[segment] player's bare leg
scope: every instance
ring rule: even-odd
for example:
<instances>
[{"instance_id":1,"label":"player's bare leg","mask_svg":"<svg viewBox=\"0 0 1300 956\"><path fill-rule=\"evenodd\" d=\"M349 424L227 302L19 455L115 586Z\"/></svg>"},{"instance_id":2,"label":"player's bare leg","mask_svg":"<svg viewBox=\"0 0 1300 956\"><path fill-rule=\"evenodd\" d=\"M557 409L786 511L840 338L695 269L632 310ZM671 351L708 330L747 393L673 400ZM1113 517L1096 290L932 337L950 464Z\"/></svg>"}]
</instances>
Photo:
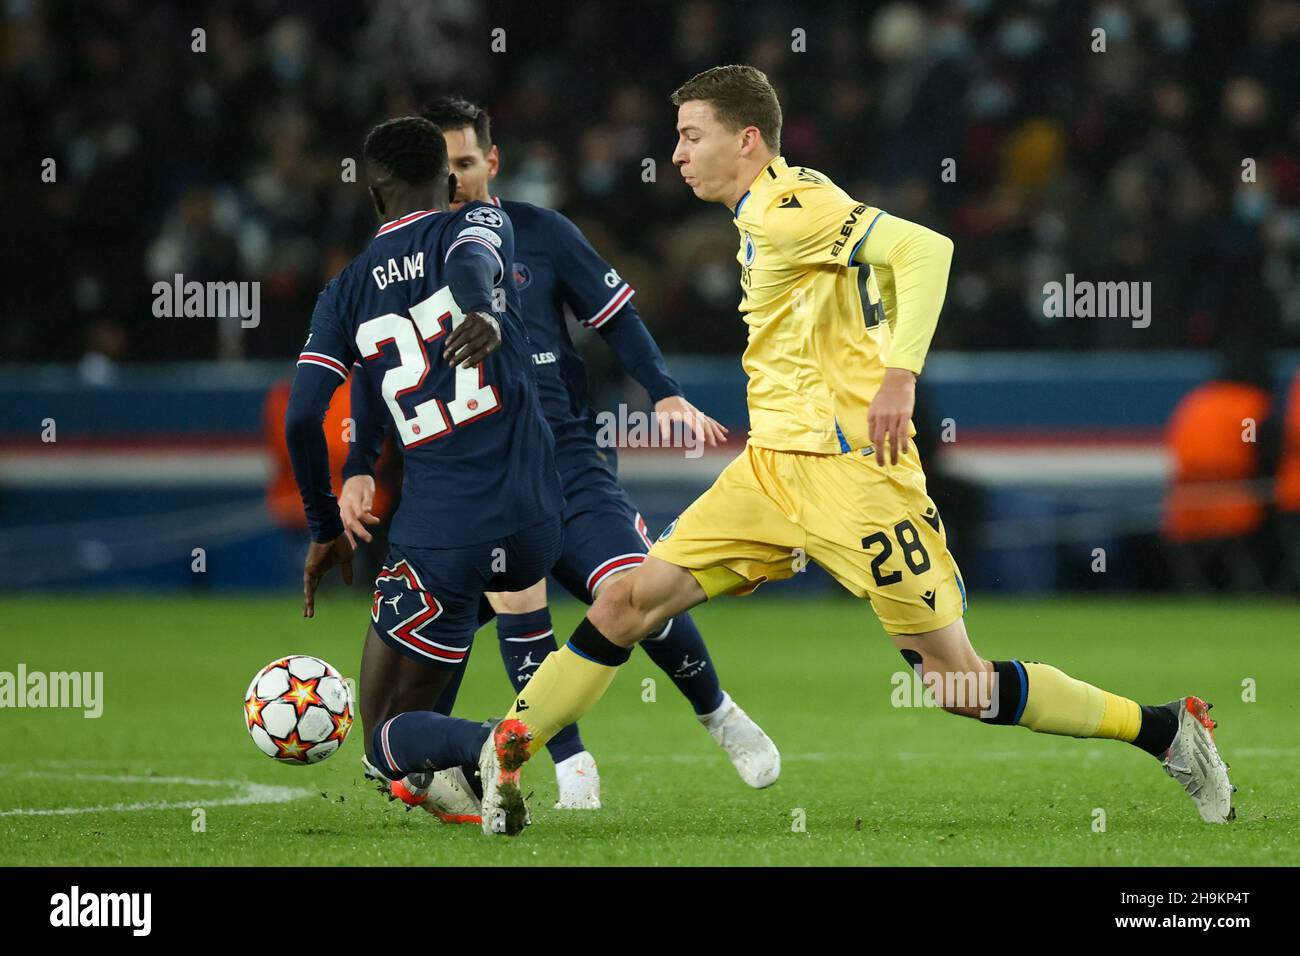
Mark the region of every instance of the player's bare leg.
<instances>
[{"instance_id":1,"label":"player's bare leg","mask_svg":"<svg viewBox=\"0 0 1300 956\"><path fill-rule=\"evenodd\" d=\"M671 618L704 602L707 596L693 575L686 569L648 555L641 565L610 580L607 587L602 587L586 617L610 643L629 649Z\"/></svg>"},{"instance_id":2,"label":"player's bare leg","mask_svg":"<svg viewBox=\"0 0 1300 956\"><path fill-rule=\"evenodd\" d=\"M912 667L920 670L919 676L929 687L933 681L936 703L945 710L958 715L977 718L996 704L996 700L991 698L992 677L996 672L993 663L980 657L970 643L963 620L959 619L942 628L919 635L892 635L892 641Z\"/></svg>"},{"instance_id":3,"label":"player's bare leg","mask_svg":"<svg viewBox=\"0 0 1300 956\"><path fill-rule=\"evenodd\" d=\"M1024 726L1036 732L1078 737L1119 739L1132 743L1158 758L1167 774L1175 778L1190 796L1205 822L1225 822L1235 818L1227 769L1219 754L1211 732L1217 724L1207 716L1211 705L1192 695L1162 705L1144 706L1075 679L1049 665L1031 661L991 661L983 659L972 646L961 618L924 635L893 635L895 645L934 694L936 702L947 711L986 723Z\"/></svg>"},{"instance_id":4,"label":"player's bare leg","mask_svg":"<svg viewBox=\"0 0 1300 956\"><path fill-rule=\"evenodd\" d=\"M520 691L530 677L518 675L509 656L513 650L517 661L519 651L507 643L512 641L523 642L524 663L538 666L545 657L557 649L553 633L549 629L549 616L538 613L547 610L547 587L544 579L524 590L513 592L490 592L485 595L498 618L502 653L508 672ZM555 760L558 798L554 808L572 810L599 809L601 805L599 772L593 756L582 745L575 726L572 731L573 742L566 741L564 732L556 739L566 748L577 746L576 752ZM502 620L528 621L530 617L541 617L549 630L538 634L526 633L517 637L506 636Z\"/></svg>"},{"instance_id":5,"label":"player's bare leg","mask_svg":"<svg viewBox=\"0 0 1300 956\"><path fill-rule=\"evenodd\" d=\"M543 579L525 590L513 592L486 592L485 595L496 614L520 614L542 609L547 606L547 598L546 581Z\"/></svg>"}]
</instances>

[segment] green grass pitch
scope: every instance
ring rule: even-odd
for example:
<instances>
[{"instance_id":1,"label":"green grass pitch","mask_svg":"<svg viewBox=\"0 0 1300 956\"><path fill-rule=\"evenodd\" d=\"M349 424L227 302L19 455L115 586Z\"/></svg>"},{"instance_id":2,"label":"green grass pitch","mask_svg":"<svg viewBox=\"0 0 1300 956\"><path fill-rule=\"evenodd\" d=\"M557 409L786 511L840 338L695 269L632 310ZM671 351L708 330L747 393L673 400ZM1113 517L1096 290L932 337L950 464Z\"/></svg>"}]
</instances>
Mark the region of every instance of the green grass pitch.
<instances>
[{"instance_id":1,"label":"green grass pitch","mask_svg":"<svg viewBox=\"0 0 1300 956\"><path fill-rule=\"evenodd\" d=\"M447 826L382 799L360 775L361 724L340 752L314 768L281 767L256 751L242 724L241 696L257 668L285 653L314 653L355 677L368 605L337 588L322 595L314 621L300 619L298 597L6 597L0 601L0 671L104 671L104 713L98 720L61 710L0 709L0 864L115 865L757 865L1292 865L1300 864L1299 605L1261 601L1083 600L1003 601L978 598L967 619L976 648L986 657L1039 659L1104 688L1151 703L1194 692L1214 702L1220 744L1238 786L1236 822L1221 826L1203 825L1189 800L1152 758L1123 743L1035 735L1021 728L991 727L934 710L893 708L890 678L905 666L866 606L847 600L783 600L778 596L719 601L696 612L726 686L773 737L784 755L780 782L759 793L745 787L666 677L639 651L581 726L602 773L603 811L556 812L553 767L544 753L524 772L535 823L518 840L486 839L476 827ZM481 634L456 712L478 718L501 715L512 699L490 627ZM567 636L583 609L570 601L554 608L557 634ZM655 700L645 701L644 678L655 679ZM1242 700L1245 680L1254 681L1256 701ZM203 808L205 829L196 833L194 808ZM1104 833L1094 828L1098 808L1105 813Z\"/></svg>"}]
</instances>

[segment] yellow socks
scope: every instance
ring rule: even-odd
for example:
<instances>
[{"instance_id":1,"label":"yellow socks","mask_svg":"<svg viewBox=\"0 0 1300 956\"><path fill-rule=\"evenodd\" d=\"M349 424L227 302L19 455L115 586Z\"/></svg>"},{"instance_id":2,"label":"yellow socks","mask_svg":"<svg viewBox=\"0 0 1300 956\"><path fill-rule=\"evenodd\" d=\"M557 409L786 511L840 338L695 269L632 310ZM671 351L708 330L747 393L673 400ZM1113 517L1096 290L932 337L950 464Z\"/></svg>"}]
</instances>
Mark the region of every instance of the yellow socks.
<instances>
[{"instance_id":1,"label":"yellow socks","mask_svg":"<svg viewBox=\"0 0 1300 956\"><path fill-rule=\"evenodd\" d=\"M1036 732L1085 738L1115 739L1131 743L1158 758L1168 749L1177 730L1177 708L1172 705L1142 705L1071 677L1053 666L1037 662L1012 660L992 662L997 676L996 695L990 715L979 718L987 723L1024 726Z\"/></svg>"},{"instance_id":2,"label":"yellow socks","mask_svg":"<svg viewBox=\"0 0 1300 956\"><path fill-rule=\"evenodd\" d=\"M1036 732L1087 738L1104 738L1133 742L1140 729L1142 714L1138 704L1073 678L1053 666L1035 662L1021 662L1028 677L1028 693L1020 724Z\"/></svg>"},{"instance_id":3,"label":"yellow socks","mask_svg":"<svg viewBox=\"0 0 1300 956\"><path fill-rule=\"evenodd\" d=\"M592 708L613 681L620 665L630 657L631 650L611 644L585 617L567 644L545 658L521 692L507 717L522 720L533 734L528 751L533 754L562 729L580 718Z\"/></svg>"}]
</instances>

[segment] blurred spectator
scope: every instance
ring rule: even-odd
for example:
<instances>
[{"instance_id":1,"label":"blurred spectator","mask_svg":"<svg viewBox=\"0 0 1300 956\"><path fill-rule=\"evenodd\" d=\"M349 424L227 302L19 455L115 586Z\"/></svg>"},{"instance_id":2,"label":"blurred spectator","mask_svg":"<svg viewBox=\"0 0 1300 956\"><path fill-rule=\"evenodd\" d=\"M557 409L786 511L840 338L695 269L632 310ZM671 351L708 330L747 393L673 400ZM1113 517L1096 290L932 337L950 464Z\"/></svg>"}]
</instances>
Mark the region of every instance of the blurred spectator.
<instances>
[{"instance_id":1,"label":"blurred spectator","mask_svg":"<svg viewBox=\"0 0 1300 956\"><path fill-rule=\"evenodd\" d=\"M31 225L0 263L3 358L72 361L88 326L110 315L125 329L124 352L138 359L288 357L302 340L326 264L362 245L375 228L364 186L347 172L369 127L438 93L458 92L484 102L501 123L502 193L604 224L621 257L651 264L638 279L639 295L665 307L650 319L667 351L735 352L738 339L735 239L725 214L699 206L671 166L675 116L667 95L701 68L748 59L770 72L785 105L784 151L791 161L820 168L861 199L947 232L957 243L946 315L935 346L956 349L1212 347L1230 322L1248 324L1275 345L1300 345L1300 4L1297 0L1116 2L950 0L860 5L692 0L643 4L625 16L594 0L549 4L447 0L381 0L363 5L217 0L192 10L150 0L110 0L94 5L18 0L0 12L0 160L7 220ZM258 328L152 318L148 295L153 277L176 272L197 279L260 281L264 319ZM1042 286L1069 273L1100 281L1152 281L1152 326L1044 317ZM41 180L46 159L56 162L57 179ZM1105 52L1093 51L1096 29L1105 30ZM205 30L205 50L193 50L196 28Z\"/></svg>"},{"instance_id":2,"label":"blurred spectator","mask_svg":"<svg viewBox=\"0 0 1300 956\"><path fill-rule=\"evenodd\" d=\"M1170 548L1170 556L1177 583L1187 591L1229 587L1233 590L1257 590L1264 586L1274 563L1265 526L1272 496L1272 480L1279 455L1267 351L1255 342L1244 339L1226 351L1223 376L1199 386L1182 399L1171 417L1167 439L1173 466L1173 480L1166 498L1162 533Z\"/></svg>"},{"instance_id":3,"label":"blurred spectator","mask_svg":"<svg viewBox=\"0 0 1300 956\"><path fill-rule=\"evenodd\" d=\"M1298 370L1289 388L1284 422L1282 430L1280 460L1277 472L1275 505L1277 512L1277 531L1284 568L1285 584L1292 592L1300 591L1300 372Z\"/></svg>"},{"instance_id":4,"label":"blurred spectator","mask_svg":"<svg viewBox=\"0 0 1300 956\"><path fill-rule=\"evenodd\" d=\"M86 383L99 387L107 387L114 384L118 376L118 365L125 356L127 336L125 328L118 322L108 319L102 319L92 323L86 330L86 349L78 365L78 377Z\"/></svg>"}]
</instances>

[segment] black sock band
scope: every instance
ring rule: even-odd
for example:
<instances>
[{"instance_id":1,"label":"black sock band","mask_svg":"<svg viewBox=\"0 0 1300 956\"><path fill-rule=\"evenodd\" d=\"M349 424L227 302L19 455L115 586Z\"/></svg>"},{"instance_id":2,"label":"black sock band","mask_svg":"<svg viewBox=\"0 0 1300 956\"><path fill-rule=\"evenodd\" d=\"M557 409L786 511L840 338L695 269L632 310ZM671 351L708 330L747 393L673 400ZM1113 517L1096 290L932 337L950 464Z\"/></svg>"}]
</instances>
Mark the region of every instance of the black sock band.
<instances>
[{"instance_id":1,"label":"black sock band","mask_svg":"<svg viewBox=\"0 0 1300 956\"><path fill-rule=\"evenodd\" d=\"M588 618L584 617L568 641L569 648L581 656L597 663L612 667L619 667L631 657L631 648L624 648L612 643L592 624Z\"/></svg>"},{"instance_id":2,"label":"black sock band","mask_svg":"<svg viewBox=\"0 0 1300 956\"><path fill-rule=\"evenodd\" d=\"M1166 705L1139 705L1142 715L1138 733L1132 742L1136 746L1160 759L1172 743L1177 732L1178 724L1177 710Z\"/></svg>"},{"instance_id":3,"label":"black sock band","mask_svg":"<svg viewBox=\"0 0 1300 956\"><path fill-rule=\"evenodd\" d=\"M1027 678L1022 667L1014 661L992 661L995 671L994 693L995 695L996 713L992 716L978 718L983 722L996 725L1016 725L1023 710L1023 703L1027 695Z\"/></svg>"}]
</instances>

